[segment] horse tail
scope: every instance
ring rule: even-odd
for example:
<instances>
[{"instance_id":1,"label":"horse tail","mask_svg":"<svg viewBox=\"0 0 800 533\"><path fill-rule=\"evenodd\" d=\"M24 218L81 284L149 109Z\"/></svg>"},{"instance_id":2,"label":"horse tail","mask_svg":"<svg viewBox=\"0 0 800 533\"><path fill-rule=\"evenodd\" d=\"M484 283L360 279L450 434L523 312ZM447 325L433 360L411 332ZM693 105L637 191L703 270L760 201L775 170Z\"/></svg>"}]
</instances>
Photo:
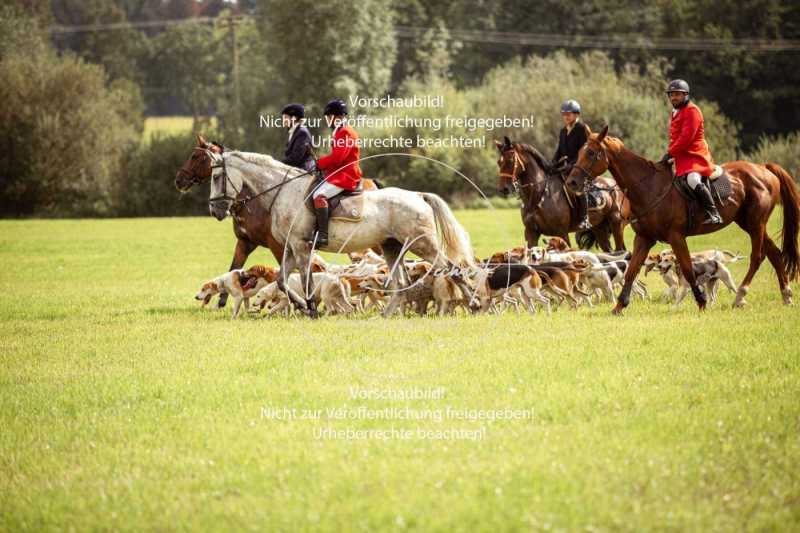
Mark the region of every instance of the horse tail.
<instances>
[{"instance_id":1,"label":"horse tail","mask_svg":"<svg viewBox=\"0 0 800 533\"><path fill-rule=\"evenodd\" d=\"M784 216L782 233L782 251L783 261L789 281L795 280L800 274L800 252L798 248L798 235L800 231L800 194L793 178L785 169L774 163L767 163L765 166L778 177L780 185L781 202L783 206Z\"/></svg>"},{"instance_id":2,"label":"horse tail","mask_svg":"<svg viewBox=\"0 0 800 533\"><path fill-rule=\"evenodd\" d=\"M455 217L446 202L436 194L430 193L420 193L423 198L432 208L437 229L441 235L444 246L444 252L449 260L460 266L474 266L474 255L468 234Z\"/></svg>"},{"instance_id":3,"label":"horse tail","mask_svg":"<svg viewBox=\"0 0 800 533\"><path fill-rule=\"evenodd\" d=\"M597 242L595 234L590 230L580 230L576 232L575 237L578 244L581 249L588 250L595 246Z\"/></svg>"}]
</instances>

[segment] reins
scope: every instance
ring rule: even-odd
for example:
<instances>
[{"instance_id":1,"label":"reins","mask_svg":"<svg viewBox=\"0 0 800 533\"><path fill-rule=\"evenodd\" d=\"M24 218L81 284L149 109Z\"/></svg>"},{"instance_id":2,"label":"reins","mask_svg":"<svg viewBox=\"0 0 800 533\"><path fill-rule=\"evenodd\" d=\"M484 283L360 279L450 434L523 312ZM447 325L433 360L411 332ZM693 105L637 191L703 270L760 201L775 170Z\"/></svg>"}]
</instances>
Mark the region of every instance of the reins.
<instances>
[{"instance_id":1,"label":"reins","mask_svg":"<svg viewBox=\"0 0 800 533\"><path fill-rule=\"evenodd\" d=\"M308 170L296 176L288 178L288 174L291 169L287 169L286 173L280 183L267 188L257 193L240 198L241 193L230 179L227 173L226 161L223 154L219 154L221 159L221 164L211 164L212 172L216 168L222 168L221 176L224 178L221 194L217 196L209 198L208 203L211 204L223 200L231 201L232 203L229 209L232 212L237 212L243 207L249 210L247 204L253 200L266 194L276 189L280 190L273 198L266 212L270 213L272 208L280 193L282 187L290 182L312 174L316 169ZM230 183L236 193L235 198L227 194L227 184ZM203 149L210 153L214 153L204 148L197 147L196 149ZM197 179L197 184L201 181Z\"/></svg>"}]
</instances>

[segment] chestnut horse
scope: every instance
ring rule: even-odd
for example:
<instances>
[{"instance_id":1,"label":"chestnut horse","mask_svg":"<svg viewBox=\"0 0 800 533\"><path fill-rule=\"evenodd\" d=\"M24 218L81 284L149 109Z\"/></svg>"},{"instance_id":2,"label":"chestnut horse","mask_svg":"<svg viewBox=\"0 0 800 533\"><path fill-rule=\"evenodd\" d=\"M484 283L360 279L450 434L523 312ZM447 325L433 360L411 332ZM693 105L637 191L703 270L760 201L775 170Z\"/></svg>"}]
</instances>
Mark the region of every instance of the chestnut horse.
<instances>
[{"instance_id":1,"label":"chestnut horse","mask_svg":"<svg viewBox=\"0 0 800 533\"><path fill-rule=\"evenodd\" d=\"M686 202L677 188L670 165L654 163L628 150L619 139L607 136L607 125L600 134L592 134L579 153L579 157L567 180L567 186L577 193L583 192L587 180L609 170L630 200L633 217L632 225L636 234L633 253L614 312L619 315L628 304L632 285L651 247L659 240L670 244L679 261L683 275L690 285L700 310L705 308L706 296L697 285L686 240L686 236L715 232L734 222L750 235L751 249L749 269L736 294L734 306L742 306L750 284L765 255L774 267L784 303L792 304L792 292L788 282L797 279L800 268L800 254L798 250L798 232L800 224L800 195L793 179L786 170L771 162L763 165L742 161L729 162L722 165L729 177L732 191L725 203L718 208L724 224L712 225L702 223L703 210L694 215L695 219L690 221ZM766 232L767 221L778 202L783 204L782 250L778 248Z\"/></svg>"},{"instance_id":2,"label":"chestnut horse","mask_svg":"<svg viewBox=\"0 0 800 533\"><path fill-rule=\"evenodd\" d=\"M549 166L539 152L530 145L513 142L506 136L503 143L494 141L500 154L497 162L499 170L498 192L506 196L515 191L522 202L521 213L528 247L537 246L540 235L559 236L571 246L569 232L577 231L580 221L564 186L564 181L559 173L549 171ZM615 250L625 250L623 235L629 206L622 193L614 181L608 178L599 178L595 182L601 190L606 203L602 208L589 210L590 221L593 226L591 230L579 230L576 237L581 247L590 248L595 241L605 253L611 251L609 233L614 235Z\"/></svg>"},{"instance_id":3,"label":"chestnut horse","mask_svg":"<svg viewBox=\"0 0 800 533\"><path fill-rule=\"evenodd\" d=\"M276 240L271 230L271 218L260 202L249 202L246 208L239 209L233 216L233 230L237 240L232 261L229 270L242 268L250 255L258 246L266 247L270 250L279 264L284 252L284 246ZM194 186L208 181L211 175L208 165L206 150L221 154L223 150L222 145L207 142L202 136L198 134L196 148L188 160L178 169L175 181L175 186L180 192L185 192ZM366 190L371 190L379 188L374 180L364 179L362 187ZM239 193L238 200L258 192L249 190L246 186ZM220 297L217 305L220 309L225 306L228 296L224 292Z\"/></svg>"}]
</instances>

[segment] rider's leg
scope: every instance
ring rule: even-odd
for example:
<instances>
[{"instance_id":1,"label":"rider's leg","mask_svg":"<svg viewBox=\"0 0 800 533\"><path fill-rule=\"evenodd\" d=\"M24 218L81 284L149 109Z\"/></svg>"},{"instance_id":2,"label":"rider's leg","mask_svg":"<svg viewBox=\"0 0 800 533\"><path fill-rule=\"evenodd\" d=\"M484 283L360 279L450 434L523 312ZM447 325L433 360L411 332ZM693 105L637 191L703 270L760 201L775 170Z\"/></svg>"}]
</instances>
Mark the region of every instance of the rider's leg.
<instances>
[{"instance_id":1,"label":"rider's leg","mask_svg":"<svg viewBox=\"0 0 800 533\"><path fill-rule=\"evenodd\" d=\"M324 182L316 188L312 194L316 218L316 230L317 234L316 247L323 247L328 245L328 230L329 214L328 199L343 191L343 189L329 183ZM313 234L311 239L313 242Z\"/></svg>"},{"instance_id":2,"label":"rider's leg","mask_svg":"<svg viewBox=\"0 0 800 533\"><path fill-rule=\"evenodd\" d=\"M578 208L578 215L581 220L579 227L581 229L589 229L592 227L588 216L588 195L589 194L585 193L577 196Z\"/></svg>"},{"instance_id":3,"label":"rider's leg","mask_svg":"<svg viewBox=\"0 0 800 533\"><path fill-rule=\"evenodd\" d=\"M707 216L703 223L712 224L721 224L722 220L714 203L710 188L707 183L702 180L702 176L697 172L690 172L687 176L687 182L690 187L706 212Z\"/></svg>"}]
</instances>

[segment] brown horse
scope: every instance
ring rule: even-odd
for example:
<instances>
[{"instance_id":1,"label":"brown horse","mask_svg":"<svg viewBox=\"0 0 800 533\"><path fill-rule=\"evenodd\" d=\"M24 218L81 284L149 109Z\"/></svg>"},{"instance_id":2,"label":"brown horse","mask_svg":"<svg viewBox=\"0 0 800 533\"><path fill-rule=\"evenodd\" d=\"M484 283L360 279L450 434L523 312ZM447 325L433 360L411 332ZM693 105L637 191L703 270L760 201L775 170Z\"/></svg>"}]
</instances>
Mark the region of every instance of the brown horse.
<instances>
[{"instance_id":1,"label":"brown horse","mask_svg":"<svg viewBox=\"0 0 800 533\"><path fill-rule=\"evenodd\" d=\"M539 152L531 146L523 143L513 143L506 136L503 143L495 142L500 155L498 160L499 174L498 191L505 196L516 190L522 202L521 213L528 247L536 246L541 235L559 236L571 246L569 232L577 231L580 220L565 187L560 173L548 172L549 166ZM623 235L627 216L623 215L627 208L624 196L612 179L602 178L594 181L602 190L605 205L599 209L590 209L589 216L593 227L590 231L580 230L577 237L580 245L588 249L596 241L604 252L611 252L609 234L613 233L615 250L625 250Z\"/></svg>"},{"instance_id":2,"label":"brown horse","mask_svg":"<svg viewBox=\"0 0 800 533\"><path fill-rule=\"evenodd\" d=\"M237 240L232 261L229 270L239 269L243 267L251 253L259 246L268 248L279 264L284 252L284 248L274 237L271 230L271 218L260 202L249 202L246 206L238 209L233 215L233 230ZM194 186L208 181L211 175L210 158L206 151L222 153L223 149L221 145L207 142L202 136L197 135L197 145L189 158L176 173L175 186L180 192L185 192ZM237 194L237 200L259 193L246 187ZM378 188L374 180L363 179L363 189L368 190ZM223 293L220 297L217 306L225 307L228 295Z\"/></svg>"},{"instance_id":3,"label":"brown horse","mask_svg":"<svg viewBox=\"0 0 800 533\"><path fill-rule=\"evenodd\" d=\"M750 284L765 255L775 269L784 304L792 304L792 292L788 282L797 279L800 266L800 254L798 250L798 232L800 224L800 195L792 177L780 166L770 163L763 165L742 161L726 163L722 166L729 176L732 191L729 198L719 209L724 224L710 225L702 223L702 210L690 217L686 201L678 189L670 167L666 164L656 164L628 150L619 139L607 136L607 125L600 134L592 134L580 152L576 164L568 177L567 184L576 193L583 191L587 179L609 170L630 200L633 218L632 224L636 234L631 262L625 274L625 282L613 312L618 315L628 305L631 287L651 247L659 240L670 244L680 263L681 271L691 287L699 308L704 310L707 298L697 285L686 240L686 236L715 232L734 221L750 235L752 245L749 269L737 292L734 306L742 306ZM770 214L778 203L782 203L784 212L781 251L765 231Z\"/></svg>"}]
</instances>

